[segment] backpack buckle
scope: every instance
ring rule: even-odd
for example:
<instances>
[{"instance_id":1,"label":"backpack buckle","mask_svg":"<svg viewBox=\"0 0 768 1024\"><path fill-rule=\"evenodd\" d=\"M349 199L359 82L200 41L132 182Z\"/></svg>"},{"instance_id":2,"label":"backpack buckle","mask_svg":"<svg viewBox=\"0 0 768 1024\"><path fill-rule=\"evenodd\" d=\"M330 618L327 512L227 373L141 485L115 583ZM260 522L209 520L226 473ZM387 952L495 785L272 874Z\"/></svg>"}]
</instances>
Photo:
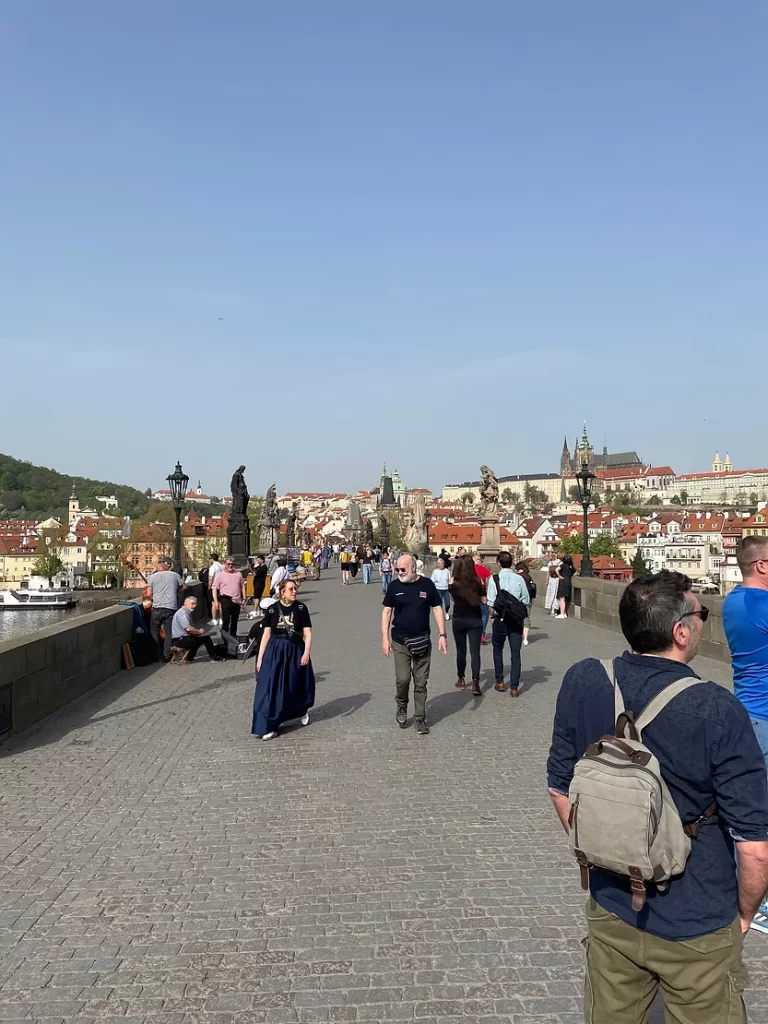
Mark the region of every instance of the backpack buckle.
<instances>
[{"instance_id":1,"label":"backpack buckle","mask_svg":"<svg viewBox=\"0 0 768 1024\"><path fill-rule=\"evenodd\" d=\"M632 909L636 912L640 912L643 908L646 902L647 894L647 888L642 876L640 869L635 867L629 867L630 882L630 886L632 894Z\"/></svg>"}]
</instances>

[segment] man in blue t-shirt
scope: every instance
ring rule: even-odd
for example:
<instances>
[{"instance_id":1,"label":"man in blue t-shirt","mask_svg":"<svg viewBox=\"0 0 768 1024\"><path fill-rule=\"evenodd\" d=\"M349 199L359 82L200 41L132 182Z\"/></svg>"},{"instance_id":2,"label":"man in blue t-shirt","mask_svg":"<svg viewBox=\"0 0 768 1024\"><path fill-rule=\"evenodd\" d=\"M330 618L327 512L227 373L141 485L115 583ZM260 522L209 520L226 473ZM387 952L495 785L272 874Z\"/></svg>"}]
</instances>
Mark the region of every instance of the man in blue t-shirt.
<instances>
[{"instance_id":1,"label":"man in blue t-shirt","mask_svg":"<svg viewBox=\"0 0 768 1024\"><path fill-rule=\"evenodd\" d=\"M672 878L665 893L650 887L644 909L635 912L628 879L594 869L589 872L590 894L587 909L587 1000L592 1024L647 1024L654 995L661 984L669 1020L744 1023L746 1019L741 993L745 983L741 963L742 941L768 885L768 787L761 753L746 710L727 689L713 682L701 682L678 694L643 732L642 741L658 759L662 774L683 823L693 823L715 802L718 811L701 826L682 875ZM702 625L708 615L682 574L669 572L640 577L626 588L619 606L620 625L631 650L614 661L616 677L626 708L637 717L652 699L676 679L696 676L690 665L700 645ZM615 729L614 691L602 664L591 657L572 666L565 675L558 698L547 770L549 791L562 825L569 832L569 791L575 765L590 745Z\"/></svg>"},{"instance_id":2,"label":"man in blue t-shirt","mask_svg":"<svg viewBox=\"0 0 768 1024\"><path fill-rule=\"evenodd\" d=\"M414 729L420 736L430 733L426 721L427 686L431 662L430 611L434 617L439 631L438 648L444 656L447 652L445 622L442 601L432 580L418 576L415 557L407 554L399 556L396 566L396 579L389 584L384 596L381 626L383 654L387 657L394 653L396 681L396 721L400 728L406 728L410 684L413 677L414 703Z\"/></svg>"},{"instance_id":3,"label":"man in blue t-shirt","mask_svg":"<svg viewBox=\"0 0 768 1024\"><path fill-rule=\"evenodd\" d=\"M739 544L737 559L743 578L743 584L737 587L726 597L723 607L723 623L732 658L734 693L747 710L768 768L768 536L746 535ZM762 903L752 923L753 929L768 933L768 898Z\"/></svg>"}]
</instances>

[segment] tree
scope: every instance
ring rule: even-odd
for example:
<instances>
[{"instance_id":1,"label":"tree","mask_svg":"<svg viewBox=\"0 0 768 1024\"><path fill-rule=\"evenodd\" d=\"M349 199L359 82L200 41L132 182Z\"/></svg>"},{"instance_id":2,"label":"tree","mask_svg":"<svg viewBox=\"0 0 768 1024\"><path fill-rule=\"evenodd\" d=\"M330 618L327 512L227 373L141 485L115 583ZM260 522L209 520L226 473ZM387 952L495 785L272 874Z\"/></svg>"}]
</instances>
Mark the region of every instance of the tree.
<instances>
[{"instance_id":1,"label":"tree","mask_svg":"<svg viewBox=\"0 0 768 1024\"><path fill-rule=\"evenodd\" d=\"M572 485L568 490L568 495L572 502L581 504L581 499L578 486Z\"/></svg>"},{"instance_id":2,"label":"tree","mask_svg":"<svg viewBox=\"0 0 768 1024\"><path fill-rule=\"evenodd\" d=\"M633 578L634 579L647 574L649 570L648 566L643 556L641 549L638 548L630 564L632 568Z\"/></svg>"},{"instance_id":3,"label":"tree","mask_svg":"<svg viewBox=\"0 0 768 1024\"><path fill-rule=\"evenodd\" d=\"M463 493L460 500L462 504L465 508L471 506L475 503L475 496L473 492L468 491Z\"/></svg>"},{"instance_id":4,"label":"tree","mask_svg":"<svg viewBox=\"0 0 768 1024\"><path fill-rule=\"evenodd\" d=\"M124 575L123 548L123 537L111 537L100 531L93 537L88 546L93 582L121 585Z\"/></svg>"},{"instance_id":5,"label":"tree","mask_svg":"<svg viewBox=\"0 0 768 1024\"><path fill-rule=\"evenodd\" d=\"M514 504L520 503L521 497L519 493L512 491L510 497L510 502Z\"/></svg>"},{"instance_id":6,"label":"tree","mask_svg":"<svg viewBox=\"0 0 768 1024\"><path fill-rule=\"evenodd\" d=\"M662 501L659 496L654 494L651 497L648 502L648 505L657 506L661 505Z\"/></svg>"},{"instance_id":7,"label":"tree","mask_svg":"<svg viewBox=\"0 0 768 1024\"><path fill-rule=\"evenodd\" d=\"M514 500L514 495L511 488L507 487L501 492L501 497L502 501L508 504L512 503Z\"/></svg>"},{"instance_id":8,"label":"tree","mask_svg":"<svg viewBox=\"0 0 768 1024\"><path fill-rule=\"evenodd\" d=\"M31 575L46 577L50 587L53 587L53 578L67 571L66 568L60 556L60 549L53 547L48 547L43 554L39 555L35 560L32 566Z\"/></svg>"},{"instance_id":9,"label":"tree","mask_svg":"<svg viewBox=\"0 0 768 1024\"><path fill-rule=\"evenodd\" d=\"M247 510L247 514L249 519L250 531L251 551L255 554L259 549L260 535L259 524L262 515L264 504L264 496L256 496L249 499Z\"/></svg>"},{"instance_id":10,"label":"tree","mask_svg":"<svg viewBox=\"0 0 768 1024\"><path fill-rule=\"evenodd\" d=\"M601 555L606 555L616 558L621 558L621 552L615 538L609 533L601 533L590 543L590 555L594 557Z\"/></svg>"},{"instance_id":11,"label":"tree","mask_svg":"<svg viewBox=\"0 0 768 1024\"><path fill-rule=\"evenodd\" d=\"M689 496L687 491L683 489L680 492L680 503L684 505L688 503Z\"/></svg>"},{"instance_id":12,"label":"tree","mask_svg":"<svg viewBox=\"0 0 768 1024\"><path fill-rule=\"evenodd\" d=\"M175 512L171 503L162 501L151 502L146 512L137 520L135 525L141 526L152 525L156 523L175 526L176 519Z\"/></svg>"},{"instance_id":13,"label":"tree","mask_svg":"<svg viewBox=\"0 0 768 1024\"><path fill-rule=\"evenodd\" d=\"M757 505L758 501L758 496L757 492L751 492L750 495L750 504L755 505Z\"/></svg>"},{"instance_id":14,"label":"tree","mask_svg":"<svg viewBox=\"0 0 768 1024\"><path fill-rule=\"evenodd\" d=\"M562 554L583 554L583 534L579 532L572 534L566 535L561 541L558 547L558 552Z\"/></svg>"},{"instance_id":15,"label":"tree","mask_svg":"<svg viewBox=\"0 0 768 1024\"><path fill-rule=\"evenodd\" d=\"M670 499L670 504L680 505L681 501L680 497L676 494Z\"/></svg>"}]
</instances>

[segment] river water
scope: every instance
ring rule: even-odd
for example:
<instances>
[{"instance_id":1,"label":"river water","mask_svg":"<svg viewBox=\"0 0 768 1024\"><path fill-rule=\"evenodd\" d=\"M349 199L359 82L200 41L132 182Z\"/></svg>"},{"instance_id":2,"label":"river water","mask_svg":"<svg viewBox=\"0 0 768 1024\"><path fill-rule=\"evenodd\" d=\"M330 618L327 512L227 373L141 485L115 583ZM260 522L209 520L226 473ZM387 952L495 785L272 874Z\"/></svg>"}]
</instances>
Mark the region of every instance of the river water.
<instances>
[{"instance_id":1,"label":"river water","mask_svg":"<svg viewBox=\"0 0 768 1024\"><path fill-rule=\"evenodd\" d=\"M32 632L63 621L70 621L74 619L80 614L92 612L115 603L106 599L102 601L91 601L78 603L75 608L58 610L33 609L27 610L0 610L0 642L16 638L24 634Z\"/></svg>"}]
</instances>

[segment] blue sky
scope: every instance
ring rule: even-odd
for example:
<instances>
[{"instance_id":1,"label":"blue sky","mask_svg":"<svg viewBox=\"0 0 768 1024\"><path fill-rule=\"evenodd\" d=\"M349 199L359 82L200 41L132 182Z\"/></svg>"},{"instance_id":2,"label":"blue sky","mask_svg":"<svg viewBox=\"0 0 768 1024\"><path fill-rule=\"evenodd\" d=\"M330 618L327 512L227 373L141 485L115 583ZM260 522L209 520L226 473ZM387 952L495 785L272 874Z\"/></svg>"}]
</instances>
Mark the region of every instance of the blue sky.
<instances>
[{"instance_id":1,"label":"blue sky","mask_svg":"<svg viewBox=\"0 0 768 1024\"><path fill-rule=\"evenodd\" d=\"M767 133L766 128L768 9L762 0L740 3L517 2L306 0L133 0L123 3L8 0L0 14L3 243L0 249L1 451L73 473L157 488L177 460L212 493L222 492L241 459L252 491L370 487L385 459L413 487L475 478L483 461L499 473L556 471L564 432L571 442L586 417L593 440L684 472L708 467L715 449L730 452L737 468L768 464L762 375L749 392L750 366L764 366L768 285Z\"/></svg>"}]
</instances>

